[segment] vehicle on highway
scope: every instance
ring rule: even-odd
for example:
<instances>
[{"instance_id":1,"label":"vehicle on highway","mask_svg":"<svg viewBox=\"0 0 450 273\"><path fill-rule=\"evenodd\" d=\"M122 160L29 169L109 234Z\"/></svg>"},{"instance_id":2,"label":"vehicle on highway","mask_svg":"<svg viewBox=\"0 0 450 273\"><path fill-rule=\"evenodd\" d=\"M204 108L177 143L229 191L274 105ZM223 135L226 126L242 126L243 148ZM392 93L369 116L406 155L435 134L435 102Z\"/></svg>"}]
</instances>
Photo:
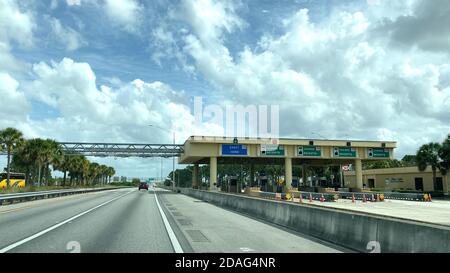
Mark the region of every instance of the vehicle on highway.
<instances>
[{"instance_id":1,"label":"vehicle on highway","mask_svg":"<svg viewBox=\"0 0 450 273\"><path fill-rule=\"evenodd\" d=\"M143 189L148 190L148 184L144 182L141 182L138 187L138 191L139 190Z\"/></svg>"},{"instance_id":2,"label":"vehicle on highway","mask_svg":"<svg viewBox=\"0 0 450 273\"><path fill-rule=\"evenodd\" d=\"M11 188L16 187L21 188L25 187L26 182L25 175L24 173L10 173L10 180L9 187ZM0 188L7 188L7 174L6 172L2 172L1 174L0 172Z\"/></svg>"}]
</instances>

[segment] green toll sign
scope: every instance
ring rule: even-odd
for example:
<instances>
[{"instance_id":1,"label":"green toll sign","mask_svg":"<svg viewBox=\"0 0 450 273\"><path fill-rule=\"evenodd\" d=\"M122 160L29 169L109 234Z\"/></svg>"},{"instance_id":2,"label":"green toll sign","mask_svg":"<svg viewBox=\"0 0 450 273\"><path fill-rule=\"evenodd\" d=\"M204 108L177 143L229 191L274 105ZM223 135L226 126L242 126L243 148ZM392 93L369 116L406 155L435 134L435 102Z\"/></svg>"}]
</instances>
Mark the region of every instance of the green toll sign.
<instances>
[{"instance_id":1,"label":"green toll sign","mask_svg":"<svg viewBox=\"0 0 450 273\"><path fill-rule=\"evenodd\" d=\"M333 157L342 158L340 157L352 158L356 158L356 148L350 147L334 147L333 150Z\"/></svg>"},{"instance_id":2,"label":"green toll sign","mask_svg":"<svg viewBox=\"0 0 450 273\"><path fill-rule=\"evenodd\" d=\"M301 157L321 157L322 155L321 151L321 147L317 146L299 146L297 155Z\"/></svg>"},{"instance_id":3,"label":"green toll sign","mask_svg":"<svg viewBox=\"0 0 450 273\"><path fill-rule=\"evenodd\" d=\"M269 144L262 144L261 147L261 155L264 156L284 156L285 154L284 146L283 145Z\"/></svg>"},{"instance_id":4,"label":"green toll sign","mask_svg":"<svg viewBox=\"0 0 450 273\"><path fill-rule=\"evenodd\" d=\"M368 158L390 158L390 153L389 149L381 148L368 148L367 150L367 154Z\"/></svg>"}]
</instances>

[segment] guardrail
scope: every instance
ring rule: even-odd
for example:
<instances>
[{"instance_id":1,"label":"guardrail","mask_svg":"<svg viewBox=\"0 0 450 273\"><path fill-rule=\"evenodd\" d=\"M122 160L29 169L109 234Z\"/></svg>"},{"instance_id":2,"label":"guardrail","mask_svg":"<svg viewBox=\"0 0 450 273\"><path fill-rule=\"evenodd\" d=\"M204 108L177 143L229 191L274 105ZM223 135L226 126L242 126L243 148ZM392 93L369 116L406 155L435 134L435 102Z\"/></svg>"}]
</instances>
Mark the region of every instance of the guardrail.
<instances>
[{"instance_id":1,"label":"guardrail","mask_svg":"<svg viewBox=\"0 0 450 273\"><path fill-rule=\"evenodd\" d=\"M7 194L0 194L0 206L16 203L31 201L41 199L45 199L63 196L70 195L78 194L95 192L125 188L130 188L128 187L113 187L109 188L88 189L66 190L57 190L38 192L23 193Z\"/></svg>"}]
</instances>

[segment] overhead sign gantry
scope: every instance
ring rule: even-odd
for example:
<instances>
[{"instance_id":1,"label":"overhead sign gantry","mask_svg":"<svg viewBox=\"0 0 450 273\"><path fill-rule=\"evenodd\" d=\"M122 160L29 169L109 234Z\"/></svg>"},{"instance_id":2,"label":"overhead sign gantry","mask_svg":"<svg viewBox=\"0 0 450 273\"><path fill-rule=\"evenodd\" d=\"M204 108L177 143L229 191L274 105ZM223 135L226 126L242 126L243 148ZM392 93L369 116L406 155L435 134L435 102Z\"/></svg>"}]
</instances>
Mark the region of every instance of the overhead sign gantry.
<instances>
[{"instance_id":1,"label":"overhead sign gantry","mask_svg":"<svg viewBox=\"0 0 450 273\"><path fill-rule=\"evenodd\" d=\"M285 165L285 179L287 187L290 187L292 180L292 165L321 165L334 164L339 165L354 164L357 178L357 188L362 188L362 160L378 160L393 159L396 146L396 142L390 141L333 140L315 139L291 139L283 138L279 139L261 138L239 138L223 137L191 136L183 145L184 149L179 158L179 164L194 164L193 181L194 187L198 182L196 177L198 164L210 164L210 188L217 182L217 165L218 161L223 164L235 163L239 160L243 162L263 164L271 164L274 162L280 163Z\"/></svg>"}]
</instances>

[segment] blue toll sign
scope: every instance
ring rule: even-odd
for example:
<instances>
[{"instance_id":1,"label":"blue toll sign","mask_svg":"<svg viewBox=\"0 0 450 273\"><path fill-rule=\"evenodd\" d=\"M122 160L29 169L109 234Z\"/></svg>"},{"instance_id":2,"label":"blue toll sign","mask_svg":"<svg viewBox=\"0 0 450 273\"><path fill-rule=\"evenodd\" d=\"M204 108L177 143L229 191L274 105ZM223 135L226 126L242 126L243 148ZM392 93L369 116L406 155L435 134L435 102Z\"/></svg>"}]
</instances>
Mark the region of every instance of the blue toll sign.
<instances>
[{"instance_id":1,"label":"blue toll sign","mask_svg":"<svg viewBox=\"0 0 450 273\"><path fill-rule=\"evenodd\" d=\"M224 155L240 155L244 156L248 155L248 153L247 146L242 144L222 144L221 147L221 154Z\"/></svg>"}]
</instances>

